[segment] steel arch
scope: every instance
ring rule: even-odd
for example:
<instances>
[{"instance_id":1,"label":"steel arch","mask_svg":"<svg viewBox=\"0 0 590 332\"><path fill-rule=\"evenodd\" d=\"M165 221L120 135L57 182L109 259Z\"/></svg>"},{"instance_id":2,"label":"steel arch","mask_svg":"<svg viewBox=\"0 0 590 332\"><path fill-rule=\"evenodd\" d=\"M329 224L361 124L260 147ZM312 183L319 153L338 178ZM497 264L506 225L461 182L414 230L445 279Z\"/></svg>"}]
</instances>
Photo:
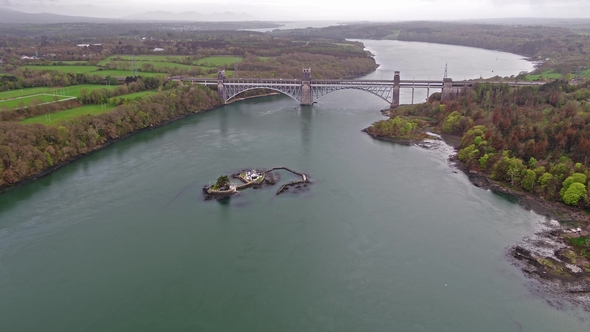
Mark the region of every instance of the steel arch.
<instances>
[{"instance_id":1,"label":"steel arch","mask_svg":"<svg viewBox=\"0 0 590 332\"><path fill-rule=\"evenodd\" d=\"M381 99L391 104L392 102L392 87L380 86L338 86L334 85L329 87L325 87L314 85L312 85L313 101L316 101L322 97L330 93L341 90L352 89L364 91L371 93L375 95Z\"/></svg>"},{"instance_id":2,"label":"steel arch","mask_svg":"<svg viewBox=\"0 0 590 332\"><path fill-rule=\"evenodd\" d=\"M275 91L285 95L288 96L294 100L300 103L300 99L296 96L286 92L280 89L269 87L264 86L260 86L250 87L242 89L232 89L232 94L227 93L227 85L226 88L226 92L227 98L225 98L225 103L238 95L242 93L250 90L261 89L265 89ZM299 96L300 98L300 93Z\"/></svg>"}]
</instances>

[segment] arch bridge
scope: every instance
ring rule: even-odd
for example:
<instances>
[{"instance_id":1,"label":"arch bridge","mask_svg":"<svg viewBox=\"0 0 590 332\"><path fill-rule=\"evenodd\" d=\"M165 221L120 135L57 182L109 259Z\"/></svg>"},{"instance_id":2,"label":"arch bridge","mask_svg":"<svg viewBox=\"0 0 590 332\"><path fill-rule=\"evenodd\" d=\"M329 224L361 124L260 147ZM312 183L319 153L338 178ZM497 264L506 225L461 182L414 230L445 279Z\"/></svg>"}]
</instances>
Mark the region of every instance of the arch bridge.
<instances>
[{"instance_id":1,"label":"arch bridge","mask_svg":"<svg viewBox=\"0 0 590 332\"><path fill-rule=\"evenodd\" d=\"M365 80L347 79L325 80L311 80L311 68L304 68L302 72L302 79L287 79L237 78L226 78L224 70L219 70L217 79L210 78L183 77L179 76L167 78L170 80L190 82L194 84L216 85L219 96L226 102L246 91L257 89L266 89L276 91L292 98L302 105L312 105L320 98L332 92L347 89L355 89L369 92L388 102L393 107L400 106L400 88L412 89L412 104L414 97L414 90L418 88L427 89L427 99L430 94L430 89L441 89L443 100L460 93L466 87L479 83L484 83L485 81L454 81L448 77L440 81L434 80L400 80L400 71L395 71L393 80ZM538 85L538 83L524 82L509 82L509 86L525 86Z\"/></svg>"}]
</instances>

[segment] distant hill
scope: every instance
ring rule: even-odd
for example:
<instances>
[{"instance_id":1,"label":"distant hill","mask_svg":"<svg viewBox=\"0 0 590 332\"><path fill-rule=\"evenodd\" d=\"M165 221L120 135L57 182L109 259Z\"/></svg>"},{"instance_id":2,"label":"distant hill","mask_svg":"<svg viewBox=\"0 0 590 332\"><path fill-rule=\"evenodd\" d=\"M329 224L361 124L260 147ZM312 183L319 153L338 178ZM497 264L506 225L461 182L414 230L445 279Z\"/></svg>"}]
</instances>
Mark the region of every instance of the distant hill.
<instances>
[{"instance_id":1,"label":"distant hill","mask_svg":"<svg viewBox=\"0 0 590 332\"><path fill-rule=\"evenodd\" d=\"M481 24L515 25L530 26L549 26L564 27L569 28L581 26L590 26L590 18L540 18L525 17L521 18L503 18L483 19L479 19L463 20L459 21Z\"/></svg>"},{"instance_id":2,"label":"distant hill","mask_svg":"<svg viewBox=\"0 0 590 332\"><path fill-rule=\"evenodd\" d=\"M236 13L227 11L222 13L215 13L208 15L203 14L193 11L177 13L174 13L162 11L151 11L143 13L131 15L123 17L121 19L130 20L157 21L249 21L256 20L255 17L242 13Z\"/></svg>"},{"instance_id":3,"label":"distant hill","mask_svg":"<svg viewBox=\"0 0 590 332\"><path fill-rule=\"evenodd\" d=\"M47 13L36 13L34 14L22 12L6 8L0 8L0 23L19 24L35 23L37 24L60 23L72 23L81 22L96 23L113 22L113 19L86 17L70 16Z\"/></svg>"},{"instance_id":4,"label":"distant hill","mask_svg":"<svg viewBox=\"0 0 590 332\"><path fill-rule=\"evenodd\" d=\"M256 20L254 17L243 13L226 12L207 15L192 11L188 12L176 13L161 11L152 11L119 18L101 18L77 16L71 16L48 13L28 13L6 8L0 8L0 23L17 24L40 24L63 23L75 23L79 22L92 23L126 22L133 21L202 21L217 22L226 21L252 21Z\"/></svg>"}]
</instances>

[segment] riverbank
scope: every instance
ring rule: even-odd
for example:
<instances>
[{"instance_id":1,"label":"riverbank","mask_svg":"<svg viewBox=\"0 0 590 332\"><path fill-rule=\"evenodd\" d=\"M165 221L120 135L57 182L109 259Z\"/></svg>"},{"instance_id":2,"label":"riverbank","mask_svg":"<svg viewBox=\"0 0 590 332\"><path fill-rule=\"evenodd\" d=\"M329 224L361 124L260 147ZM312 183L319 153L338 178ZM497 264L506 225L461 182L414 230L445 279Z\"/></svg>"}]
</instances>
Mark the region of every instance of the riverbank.
<instances>
[{"instance_id":1,"label":"riverbank","mask_svg":"<svg viewBox=\"0 0 590 332\"><path fill-rule=\"evenodd\" d=\"M169 120L152 125L129 133L115 139L110 139L88 152L79 154L65 161L56 164L46 169L41 172L28 177L14 184L8 185L0 185L0 194L10 190L32 182L50 174L55 171L69 164L103 149L109 146L127 138L132 137L141 133L147 131L162 127L174 122L196 114L212 111L225 105L220 105L215 107L201 111L182 115Z\"/></svg>"},{"instance_id":2,"label":"riverbank","mask_svg":"<svg viewBox=\"0 0 590 332\"><path fill-rule=\"evenodd\" d=\"M212 111L224 106L235 102L264 97L278 95L278 91L269 93L235 99L225 104L216 105L216 106L202 110L185 114L139 129L114 139L109 139L87 152L78 154L70 159L57 163L50 167L40 172L25 178L13 184L8 185L4 184L0 185L0 194L10 190L32 182L50 174L55 171L69 164L103 149L113 144L146 131L151 130L165 126L169 124L196 114L204 113Z\"/></svg>"},{"instance_id":3,"label":"riverbank","mask_svg":"<svg viewBox=\"0 0 590 332\"><path fill-rule=\"evenodd\" d=\"M505 185L491 179L488 175L468 170L458 158L456 154L461 138L449 135L442 135L442 140L454 149L456 153L450 156L449 161L454 167L466 174L471 183L475 186L512 199L523 208L534 212L547 218L547 226L541 231L508 248L507 253L513 263L521 269L525 275L538 281L540 290L560 299L565 299L582 307L590 312L590 302L586 299L590 291L590 258L580 253L579 249L569 240L573 237L590 236L590 215L580 210L559 202L550 202L530 193L510 188ZM418 145L429 149L429 145L422 144L422 140L418 140L374 135L365 130L362 130L374 139L404 145Z\"/></svg>"},{"instance_id":4,"label":"riverbank","mask_svg":"<svg viewBox=\"0 0 590 332\"><path fill-rule=\"evenodd\" d=\"M423 138L414 138L396 137L392 137L384 135L379 135L369 132L367 128L361 130L374 139L393 143L402 145L407 146L415 145L420 143L425 139Z\"/></svg>"}]
</instances>

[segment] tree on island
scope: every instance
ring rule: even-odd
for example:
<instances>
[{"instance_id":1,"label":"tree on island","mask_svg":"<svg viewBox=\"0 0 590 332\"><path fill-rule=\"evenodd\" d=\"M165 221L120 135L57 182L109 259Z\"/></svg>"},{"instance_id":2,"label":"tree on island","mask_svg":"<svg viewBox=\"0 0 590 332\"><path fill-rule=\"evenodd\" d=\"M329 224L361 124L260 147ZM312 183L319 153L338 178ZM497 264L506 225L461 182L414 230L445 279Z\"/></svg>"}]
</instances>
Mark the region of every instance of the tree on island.
<instances>
[{"instance_id":1,"label":"tree on island","mask_svg":"<svg viewBox=\"0 0 590 332\"><path fill-rule=\"evenodd\" d=\"M229 189L229 187L230 181L228 176L224 175L223 175L218 178L216 183L215 186L218 190L223 189Z\"/></svg>"}]
</instances>

